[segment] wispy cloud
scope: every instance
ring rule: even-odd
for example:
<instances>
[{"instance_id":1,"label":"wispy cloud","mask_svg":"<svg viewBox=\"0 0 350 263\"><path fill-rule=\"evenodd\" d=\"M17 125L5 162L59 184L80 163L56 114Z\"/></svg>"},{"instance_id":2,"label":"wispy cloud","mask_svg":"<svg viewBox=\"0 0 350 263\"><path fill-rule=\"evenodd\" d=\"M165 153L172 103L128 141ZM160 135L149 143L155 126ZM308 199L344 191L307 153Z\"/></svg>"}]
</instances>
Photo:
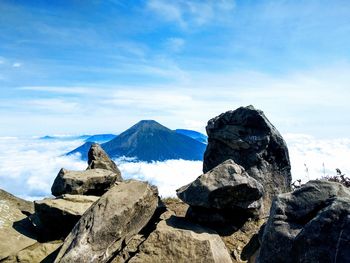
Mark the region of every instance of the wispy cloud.
<instances>
[{"instance_id":1,"label":"wispy cloud","mask_svg":"<svg viewBox=\"0 0 350 263\"><path fill-rule=\"evenodd\" d=\"M25 101L25 104L37 110L54 112L63 113L78 113L76 112L80 109L78 103L74 102L67 101L62 99L37 99L33 100L29 100Z\"/></svg>"},{"instance_id":2,"label":"wispy cloud","mask_svg":"<svg viewBox=\"0 0 350 263\"><path fill-rule=\"evenodd\" d=\"M16 62L15 61L12 65L12 67L17 68L21 67L22 65L22 63Z\"/></svg>"},{"instance_id":3,"label":"wispy cloud","mask_svg":"<svg viewBox=\"0 0 350 263\"><path fill-rule=\"evenodd\" d=\"M67 86L68 87L60 86L27 86L25 87L20 87L16 89L20 90L31 91L35 91L49 93L69 94L85 94L89 93L90 89L85 87Z\"/></svg>"},{"instance_id":4,"label":"wispy cloud","mask_svg":"<svg viewBox=\"0 0 350 263\"><path fill-rule=\"evenodd\" d=\"M165 45L167 49L173 52L177 52L181 51L185 44L185 40L181 38L177 38L173 37L168 39L167 40L165 44Z\"/></svg>"},{"instance_id":5,"label":"wispy cloud","mask_svg":"<svg viewBox=\"0 0 350 263\"><path fill-rule=\"evenodd\" d=\"M148 9L155 13L162 19L166 21L173 22L177 23L180 27L186 28L192 26L201 26L213 21L214 20L222 20L229 12L233 10L234 6L234 1L230 0L206 1L188 1L182 0L176 1L154 0L150 0L147 5Z\"/></svg>"}]
</instances>

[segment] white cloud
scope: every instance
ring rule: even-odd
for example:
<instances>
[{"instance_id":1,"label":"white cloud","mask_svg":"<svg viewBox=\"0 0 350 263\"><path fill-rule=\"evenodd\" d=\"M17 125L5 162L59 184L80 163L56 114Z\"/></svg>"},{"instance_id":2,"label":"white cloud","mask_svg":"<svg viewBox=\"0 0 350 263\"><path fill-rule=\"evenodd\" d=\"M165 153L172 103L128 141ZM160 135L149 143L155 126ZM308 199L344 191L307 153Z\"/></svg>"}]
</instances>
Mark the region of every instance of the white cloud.
<instances>
[{"instance_id":1,"label":"white cloud","mask_svg":"<svg viewBox=\"0 0 350 263\"><path fill-rule=\"evenodd\" d=\"M63 154L82 144L82 141L65 139L59 140L41 140L34 138L0 137L0 187L14 194L31 200L50 195L51 186L58 172L62 167L72 170L84 170L87 165L84 161L79 160L78 156L63 156ZM293 180L300 179L304 182L310 179L315 179L323 176L323 162L326 175L335 175L335 169L338 168L349 177L350 175L349 159L350 153L350 139L338 139L320 140L307 135L293 134L288 134L284 136L288 144L291 159ZM164 197L176 195L175 189L191 182L201 174L202 161L169 160L164 162L147 163L143 162L137 163L116 160L124 178L127 179L131 178L148 181L158 186L160 194ZM308 173L306 173L304 164L308 165Z\"/></svg>"},{"instance_id":2,"label":"white cloud","mask_svg":"<svg viewBox=\"0 0 350 263\"><path fill-rule=\"evenodd\" d=\"M85 87L81 87L71 86L67 87L61 86L28 86L24 87L16 88L19 90L33 91L44 92L52 93L67 94L85 94L89 93L89 88Z\"/></svg>"},{"instance_id":3,"label":"white cloud","mask_svg":"<svg viewBox=\"0 0 350 263\"><path fill-rule=\"evenodd\" d=\"M16 62L12 64L12 67L17 68L21 67L22 65L22 63Z\"/></svg>"},{"instance_id":4,"label":"white cloud","mask_svg":"<svg viewBox=\"0 0 350 263\"><path fill-rule=\"evenodd\" d=\"M56 112L63 113L69 113L73 112L75 113L80 108L78 103L74 102L72 102L60 99L37 99L35 100L28 100L24 102L26 104L35 109L39 109L39 110Z\"/></svg>"},{"instance_id":5,"label":"white cloud","mask_svg":"<svg viewBox=\"0 0 350 263\"><path fill-rule=\"evenodd\" d=\"M175 190L182 186L191 182L197 178L202 172L202 161L169 160L168 161L162 162L144 163L146 162L132 163L124 162L117 164L122 173L124 179L136 179L140 180L147 181L157 186L159 191L160 196L164 197L175 196L176 192Z\"/></svg>"},{"instance_id":6,"label":"white cloud","mask_svg":"<svg viewBox=\"0 0 350 263\"><path fill-rule=\"evenodd\" d=\"M172 37L174 38L168 38L165 44L167 49L173 52L178 52L182 50L185 44L185 40L181 38Z\"/></svg>"},{"instance_id":7,"label":"white cloud","mask_svg":"<svg viewBox=\"0 0 350 263\"><path fill-rule=\"evenodd\" d=\"M230 13L234 7L234 0L201 1L193 0L190 1L182 0L175 1L156 0L149 0L147 5L148 9L153 12L161 18L166 21L173 22L177 23L180 27L184 28L188 28L191 26L201 26L213 21L223 21Z\"/></svg>"}]
</instances>

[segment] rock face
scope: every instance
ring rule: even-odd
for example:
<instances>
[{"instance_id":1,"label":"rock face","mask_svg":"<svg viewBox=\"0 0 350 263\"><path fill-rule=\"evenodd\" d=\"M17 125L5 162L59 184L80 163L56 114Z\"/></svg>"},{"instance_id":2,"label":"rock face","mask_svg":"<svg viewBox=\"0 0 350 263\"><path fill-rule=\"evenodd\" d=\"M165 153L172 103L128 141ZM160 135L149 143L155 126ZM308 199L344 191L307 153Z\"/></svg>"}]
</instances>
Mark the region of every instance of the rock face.
<instances>
[{"instance_id":1,"label":"rock face","mask_svg":"<svg viewBox=\"0 0 350 263\"><path fill-rule=\"evenodd\" d=\"M109 170L113 172L117 175L118 179L118 181L122 181L120 171L117 166L109 157L99 144L95 143L93 144L92 144L88 153L88 168L86 169L104 169Z\"/></svg>"},{"instance_id":2,"label":"rock face","mask_svg":"<svg viewBox=\"0 0 350 263\"><path fill-rule=\"evenodd\" d=\"M264 198L266 208L269 208L273 196L280 193L290 191L291 180L290 165L288 150L285 142L280 134L260 110L257 110L252 106L238 108L234 111L229 111L209 120L206 128L208 136L208 144L204 156L203 171L207 172L227 159L231 159L236 163L244 167L247 173L258 181L263 185L265 191Z\"/></svg>"},{"instance_id":3,"label":"rock face","mask_svg":"<svg viewBox=\"0 0 350 263\"><path fill-rule=\"evenodd\" d=\"M269 219L264 229L262 237L260 252L258 256L258 262L263 263L267 262L271 263L278 262L292 263L301 262L350 262L350 191L340 184L324 181L311 181L292 193L282 194L275 199L272 205Z\"/></svg>"},{"instance_id":4,"label":"rock face","mask_svg":"<svg viewBox=\"0 0 350 263\"><path fill-rule=\"evenodd\" d=\"M79 220L83 214L93 203L100 198L96 196L70 195L64 195L55 199L51 198L46 198L39 201L35 201L35 215L33 216L33 220L41 230L47 239L54 239L65 238L73 228L74 226Z\"/></svg>"},{"instance_id":5,"label":"rock face","mask_svg":"<svg viewBox=\"0 0 350 263\"><path fill-rule=\"evenodd\" d=\"M22 249L35 243L36 241L36 234L35 230L27 217L28 214L33 213L34 209L34 204L16 197L6 192L7 191L0 190L0 261L5 258L14 253Z\"/></svg>"},{"instance_id":6,"label":"rock face","mask_svg":"<svg viewBox=\"0 0 350 263\"><path fill-rule=\"evenodd\" d=\"M156 188L146 183L132 180L121 182L114 186L95 203L85 213L65 240L64 244L55 262L107 262L125 246L129 239L140 231L148 222L154 213L158 203L158 193Z\"/></svg>"},{"instance_id":7,"label":"rock face","mask_svg":"<svg viewBox=\"0 0 350 263\"><path fill-rule=\"evenodd\" d=\"M232 261L228 252L220 236L213 231L195 224L190 223L184 219L173 216L168 219L161 221L157 226L156 230L152 232L146 241L140 246L139 251L135 256L131 258L128 262L132 263L175 262L204 262L231 263Z\"/></svg>"},{"instance_id":8,"label":"rock face","mask_svg":"<svg viewBox=\"0 0 350 263\"><path fill-rule=\"evenodd\" d=\"M193 182L177 190L177 194L180 199L191 206L220 209L250 209L250 205L261 198L263 194L263 188L261 184L251 177L245 172L244 168L238 165L231 160L227 160L208 172L200 176Z\"/></svg>"},{"instance_id":9,"label":"rock face","mask_svg":"<svg viewBox=\"0 0 350 263\"><path fill-rule=\"evenodd\" d=\"M91 169L84 171L69 171L62 168L59 172L52 186L51 191L54 196L59 196L63 194L69 194L92 195L101 196L116 182L122 180L120 174L119 175L109 170L101 169Z\"/></svg>"}]
</instances>

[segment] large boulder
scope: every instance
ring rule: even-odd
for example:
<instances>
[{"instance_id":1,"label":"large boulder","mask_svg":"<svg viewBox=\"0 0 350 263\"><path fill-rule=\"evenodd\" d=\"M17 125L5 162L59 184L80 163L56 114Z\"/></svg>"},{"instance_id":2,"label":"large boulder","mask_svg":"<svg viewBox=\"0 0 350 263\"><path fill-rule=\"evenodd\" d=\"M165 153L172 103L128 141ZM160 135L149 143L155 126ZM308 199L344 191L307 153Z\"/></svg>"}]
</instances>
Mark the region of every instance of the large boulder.
<instances>
[{"instance_id":1,"label":"large boulder","mask_svg":"<svg viewBox=\"0 0 350 263\"><path fill-rule=\"evenodd\" d=\"M200 176L193 182L177 190L177 196L183 201L191 206L219 209L232 209L247 210L251 209L252 205L263 196L263 187L258 181L251 177L245 172L244 168L238 165L233 160L226 160L226 161L204 174Z\"/></svg>"},{"instance_id":2,"label":"large boulder","mask_svg":"<svg viewBox=\"0 0 350 263\"><path fill-rule=\"evenodd\" d=\"M6 192L7 191L0 190L0 257L0 261L8 256L17 252L22 249L35 243L37 238L35 230L27 216L34 212L34 206L33 202L26 201L22 199L16 197Z\"/></svg>"},{"instance_id":3,"label":"large boulder","mask_svg":"<svg viewBox=\"0 0 350 263\"><path fill-rule=\"evenodd\" d=\"M157 227L140 246L136 255L127 261L131 263L148 263L177 262L204 262L231 263L232 261L228 252L224 244L219 235L212 230L203 227L189 222L182 218L171 216L169 219L161 221L157 226Z\"/></svg>"},{"instance_id":4,"label":"large boulder","mask_svg":"<svg viewBox=\"0 0 350 263\"><path fill-rule=\"evenodd\" d=\"M156 210L158 203L158 193L157 188L144 182L132 180L121 182L114 186L86 211L72 231L65 240L64 244L55 262L107 262L122 249L125 244L147 224Z\"/></svg>"},{"instance_id":5,"label":"large boulder","mask_svg":"<svg viewBox=\"0 0 350 263\"><path fill-rule=\"evenodd\" d=\"M267 262L272 263L276 262L295 263L299 262L303 263L314 262L350 262L350 190L338 183L323 181L311 181L299 189L291 193L283 194L277 196L272 205L269 219L263 231L260 251L257 259L259 263L263 263Z\"/></svg>"},{"instance_id":6,"label":"large boulder","mask_svg":"<svg viewBox=\"0 0 350 263\"><path fill-rule=\"evenodd\" d=\"M53 239L65 238L73 228L74 226L79 220L83 214L93 203L100 198L96 196L72 195L67 194L56 198L46 198L42 200L34 202L35 206L35 213L32 218L32 220L41 231L41 237L48 240Z\"/></svg>"},{"instance_id":7,"label":"large boulder","mask_svg":"<svg viewBox=\"0 0 350 263\"><path fill-rule=\"evenodd\" d=\"M63 194L70 194L91 195L100 196L104 194L115 182L122 180L120 174L104 169L91 169L83 171L70 171L62 168L55 179L51 189L51 191L54 196L59 196Z\"/></svg>"},{"instance_id":8,"label":"large boulder","mask_svg":"<svg viewBox=\"0 0 350 263\"><path fill-rule=\"evenodd\" d=\"M244 167L247 173L261 183L265 189L264 196L265 209L269 208L273 197L277 194L290 191L291 189L291 177L289 156L287 147L285 142L281 135L260 110L257 110L252 106L238 108L234 111L228 111L208 121L206 129L208 136L208 144L204 155L203 170L205 173L209 171L226 160L231 159L236 163Z\"/></svg>"},{"instance_id":9,"label":"large boulder","mask_svg":"<svg viewBox=\"0 0 350 263\"><path fill-rule=\"evenodd\" d=\"M118 175L119 180L117 181L122 181L121 178L121 173L117 166L109 157L99 144L95 143L93 144L92 144L88 153L88 168L86 169L104 169L109 170L113 172Z\"/></svg>"}]
</instances>

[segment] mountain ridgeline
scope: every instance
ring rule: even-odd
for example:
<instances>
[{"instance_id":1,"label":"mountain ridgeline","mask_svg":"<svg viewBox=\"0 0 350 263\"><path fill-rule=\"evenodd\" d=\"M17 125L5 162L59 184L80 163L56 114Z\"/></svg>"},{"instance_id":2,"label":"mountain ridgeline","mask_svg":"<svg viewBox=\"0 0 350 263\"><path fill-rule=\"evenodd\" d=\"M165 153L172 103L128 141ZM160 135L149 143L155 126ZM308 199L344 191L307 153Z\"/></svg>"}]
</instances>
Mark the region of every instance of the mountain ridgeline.
<instances>
[{"instance_id":1,"label":"mountain ridgeline","mask_svg":"<svg viewBox=\"0 0 350 263\"><path fill-rule=\"evenodd\" d=\"M206 148L205 144L191 137L169 129L153 120L142 120L113 139L102 144L101 147L105 150L107 154L113 158L124 157L136 158L137 161L162 161L172 159L197 160L202 160L204 152ZM87 153L93 142L85 142L87 143L66 154L68 155L80 153L84 161L87 157Z\"/></svg>"}]
</instances>

